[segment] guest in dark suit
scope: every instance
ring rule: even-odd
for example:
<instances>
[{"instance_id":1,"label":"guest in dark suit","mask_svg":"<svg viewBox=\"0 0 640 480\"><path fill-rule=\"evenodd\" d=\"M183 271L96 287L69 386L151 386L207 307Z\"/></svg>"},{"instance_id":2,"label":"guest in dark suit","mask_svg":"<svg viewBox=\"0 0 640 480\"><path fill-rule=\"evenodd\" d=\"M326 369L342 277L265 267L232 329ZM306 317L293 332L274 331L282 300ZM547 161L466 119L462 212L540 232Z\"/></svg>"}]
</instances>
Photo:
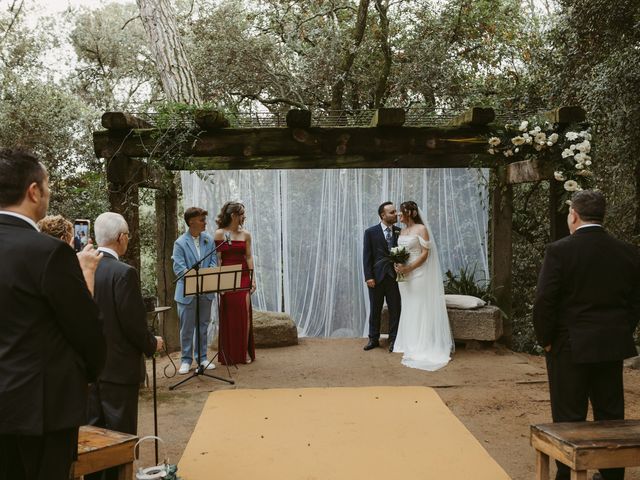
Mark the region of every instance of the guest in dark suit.
<instances>
[{"instance_id":1,"label":"guest in dark suit","mask_svg":"<svg viewBox=\"0 0 640 480\"><path fill-rule=\"evenodd\" d=\"M149 332L146 321L146 309L142 297L138 275L135 269L119 260L119 256L126 252L129 240L129 231L127 223L121 215L111 212L100 214L95 222L95 236L104 257L96 272L95 281L95 298L104 318L104 330L107 342L107 353L105 367L96 382L90 386L89 403L89 424L131 434L137 434L138 399L139 385L144 380L145 374L143 354L150 356L162 348L163 342L161 337L155 337ZM105 478L117 478L117 470L108 470ZM101 478L101 474L91 474L87 479Z\"/></svg>"},{"instance_id":2,"label":"guest in dark suit","mask_svg":"<svg viewBox=\"0 0 640 480\"><path fill-rule=\"evenodd\" d=\"M395 271L392 263L385 258L391 248L397 246L397 240L400 229L393 224L397 221L397 214L396 209L392 202L385 202L379 206L378 211L381 222L367 229L364 234L363 257L363 265L365 281L369 289L370 308L369 325L369 341L363 350L367 351L379 346L380 328L380 318L385 298L387 303L389 314L389 351L392 352L398 328L401 308L401 300Z\"/></svg>"},{"instance_id":3,"label":"guest in dark suit","mask_svg":"<svg viewBox=\"0 0 640 480\"><path fill-rule=\"evenodd\" d=\"M640 255L638 248L613 238L602 227L606 207L603 195L597 191L581 191L574 194L568 216L568 224L571 235L548 245L538 283L533 315L534 326L538 341L545 348L553 422L585 421L590 400L595 420L624 419L624 401L622 359L637 355L633 334L640 318ZM615 480L624 478L624 469L609 469L600 471L604 480ZM557 480L569 478L569 468L558 462Z\"/></svg>"},{"instance_id":4,"label":"guest in dark suit","mask_svg":"<svg viewBox=\"0 0 640 480\"><path fill-rule=\"evenodd\" d=\"M72 461L77 457L78 426L86 423L87 383L95 379L102 368L105 357L105 343L98 311L85 282L77 255L64 242L38 232L36 222L45 216L49 200L48 175L43 165L32 154L3 148L0 152L0 261L2 268L0 279L0 397L0 480L68 480ZM100 258L94 254L94 270Z\"/></svg>"}]
</instances>

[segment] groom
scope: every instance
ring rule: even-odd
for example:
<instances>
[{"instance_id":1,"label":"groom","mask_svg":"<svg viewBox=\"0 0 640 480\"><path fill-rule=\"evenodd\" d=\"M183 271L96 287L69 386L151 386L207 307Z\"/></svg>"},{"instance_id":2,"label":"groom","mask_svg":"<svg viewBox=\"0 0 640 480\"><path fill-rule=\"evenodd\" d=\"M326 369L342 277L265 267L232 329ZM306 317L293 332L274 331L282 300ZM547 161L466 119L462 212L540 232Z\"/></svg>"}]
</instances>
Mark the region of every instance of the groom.
<instances>
[{"instance_id":1,"label":"groom","mask_svg":"<svg viewBox=\"0 0 640 480\"><path fill-rule=\"evenodd\" d=\"M378 211L381 222L367 229L364 234L363 261L364 274L366 283L369 289L370 308L369 325L369 341L363 350L367 351L379 346L381 312L385 298L388 306L389 316L389 351L392 352L398 328L401 306L401 300L393 264L385 256L391 248L397 246L397 239L401 229L393 225L397 220L397 214L396 209L392 202L385 202L379 206Z\"/></svg>"}]
</instances>

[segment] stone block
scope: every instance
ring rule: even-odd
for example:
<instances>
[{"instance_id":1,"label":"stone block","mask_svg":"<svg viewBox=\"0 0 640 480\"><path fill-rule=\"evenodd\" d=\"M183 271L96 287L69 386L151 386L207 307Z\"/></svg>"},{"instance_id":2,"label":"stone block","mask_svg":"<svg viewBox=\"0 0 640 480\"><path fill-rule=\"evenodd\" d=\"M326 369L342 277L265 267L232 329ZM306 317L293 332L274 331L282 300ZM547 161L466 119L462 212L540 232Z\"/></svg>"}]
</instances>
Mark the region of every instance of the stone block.
<instances>
[{"instance_id":1,"label":"stone block","mask_svg":"<svg viewBox=\"0 0 640 480\"><path fill-rule=\"evenodd\" d=\"M463 342L472 340L477 341L497 341L503 334L503 323L502 314L499 308L494 306L486 306L477 309L467 310L449 308L448 311L449 320L455 341ZM386 305L384 305L381 317L381 333L388 334L388 327L389 315Z\"/></svg>"},{"instance_id":2,"label":"stone block","mask_svg":"<svg viewBox=\"0 0 640 480\"><path fill-rule=\"evenodd\" d=\"M503 325L502 312L498 307L492 306L486 306L480 308L471 310L453 309L448 309L449 319L453 334L455 340L463 342L472 340L479 341L496 341L503 335Z\"/></svg>"},{"instance_id":3,"label":"stone block","mask_svg":"<svg viewBox=\"0 0 640 480\"><path fill-rule=\"evenodd\" d=\"M297 328L291 317L285 313L253 310L253 326L255 346L259 348L267 348L289 346L298 344Z\"/></svg>"}]
</instances>

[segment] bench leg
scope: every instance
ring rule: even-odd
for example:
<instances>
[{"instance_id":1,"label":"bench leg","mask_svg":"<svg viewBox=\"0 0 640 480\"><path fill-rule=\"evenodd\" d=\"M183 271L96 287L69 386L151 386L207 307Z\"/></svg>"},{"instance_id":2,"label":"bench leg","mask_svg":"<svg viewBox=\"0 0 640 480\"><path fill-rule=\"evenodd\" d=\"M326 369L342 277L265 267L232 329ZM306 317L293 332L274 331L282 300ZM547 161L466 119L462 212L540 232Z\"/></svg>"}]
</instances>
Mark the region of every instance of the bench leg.
<instances>
[{"instance_id":1,"label":"bench leg","mask_svg":"<svg viewBox=\"0 0 640 480\"><path fill-rule=\"evenodd\" d=\"M571 480L587 480L587 470L581 470L577 471L572 469L571 472Z\"/></svg>"},{"instance_id":2,"label":"bench leg","mask_svg":"<svg viewBox=\"0 0 640 480\"><path fill-rule=\"evenodd\" d=\"M133 463L131 462L132 463L123 464L118 467L118 480L132 480L133 478Z\"/></svg>"},{"instance_id":3,"label":"bench leg","mask_svg":"<svg viewBox=\"0 0 640 480\"><path fill-rule=\"evenodd\" d=\"M549 456L542 452L537 450L536 453L537 456L536 461L536 467L537 475L536 480L549 480Z\"/></svg>"}]
</instances>

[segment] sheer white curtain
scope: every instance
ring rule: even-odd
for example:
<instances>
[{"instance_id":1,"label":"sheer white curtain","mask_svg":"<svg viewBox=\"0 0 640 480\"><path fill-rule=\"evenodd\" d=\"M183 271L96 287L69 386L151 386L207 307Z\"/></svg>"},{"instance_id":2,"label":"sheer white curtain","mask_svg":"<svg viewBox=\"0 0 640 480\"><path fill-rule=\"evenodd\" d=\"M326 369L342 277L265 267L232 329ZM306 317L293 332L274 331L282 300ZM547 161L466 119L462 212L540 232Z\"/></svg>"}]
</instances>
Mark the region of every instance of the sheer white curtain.
<instances>
[{"instance_id":1,"label":"sheer white curtain","mask_svg":"<svg viewBox=\"0 0 640 480\"><path fill-rule=\"evenodd\" d=\"M258 286L253 302L255 308L287 312L293 317L302 336L337 336L354 337L364 335L367 329L368 295L362 272L362 237L365 228L378 222L377 209L380 203L389 200L399 205L404 200L415 200L426 214L439 247L442 269L457 272L464 267L476 268L477 275L488 279L487 234L486 190L479 186L478 174L475 170L459 169L337 169L329 170L249 171L182 173L184 207L195 205L208 209L210 214L209 231L213 233L215 215L226 200L242 200L247 210L247 229L252 233Z\"/></svg>"}]
</instances>

